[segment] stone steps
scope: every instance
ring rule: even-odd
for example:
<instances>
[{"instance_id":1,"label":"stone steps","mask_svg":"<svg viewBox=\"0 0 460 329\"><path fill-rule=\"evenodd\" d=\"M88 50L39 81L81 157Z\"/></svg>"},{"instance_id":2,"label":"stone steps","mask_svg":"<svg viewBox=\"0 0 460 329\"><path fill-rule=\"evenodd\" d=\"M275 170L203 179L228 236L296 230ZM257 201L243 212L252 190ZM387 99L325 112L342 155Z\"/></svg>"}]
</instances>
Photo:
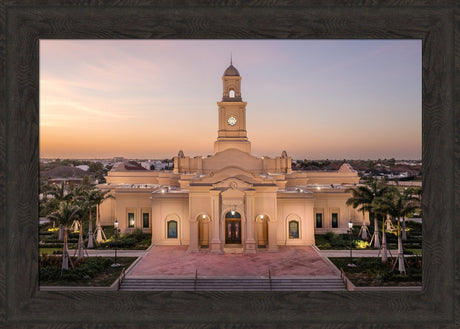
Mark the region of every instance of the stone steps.
<instances>
[{"instance_id":1,"label":"stone steps","mask_svg":"<svg viewBox=\"0 0 460 329\"><path fill-rule=\"evenodd\" d=\"M164 278L125 278L122 283L120 290L125 291L205 291L345 291L346 289L343 281L339 278L272 278L271 283L268 277L257 277L253 278L198 278L195 285L195 278L180 278L176 279Z\"/></svg>"}]
</instances>

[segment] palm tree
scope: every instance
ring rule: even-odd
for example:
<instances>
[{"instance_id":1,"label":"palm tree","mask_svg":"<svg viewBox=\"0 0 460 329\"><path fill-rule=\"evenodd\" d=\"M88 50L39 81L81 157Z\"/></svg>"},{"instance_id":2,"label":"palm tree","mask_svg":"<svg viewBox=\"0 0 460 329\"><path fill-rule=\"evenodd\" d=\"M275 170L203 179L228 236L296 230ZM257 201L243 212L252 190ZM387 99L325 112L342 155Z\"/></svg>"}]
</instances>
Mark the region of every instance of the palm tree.
<instances>
[{"instance_id":1,"label":"palm tree","mask_svg":"<svg viewBox=\"0 0 460 329\"><path fill-rule=\"evenodd\" d=\"M93 228L92 217L92 208L97 205L95 201L99 199L99 190L92 189L87 192L86 196L88 204L89 212L89 218L88 237L88 241L87 248L89 249L94 247L94 243L95 241L92 226Z\"/></svg>"},{"instance_id":2,"label":"palm tree","mask_svg":"<svg viewBox=\"0 0 460 329\"><path fill-rule=\"evenodd\" d=\"M66 201L60 203L59 209L55 211L49 215L50 218L59 222L64 228L64 243L62 257L62 270L67 270L69 267L69 260L70 258L68 253L67 232L67 227L69 224L80 210L78 206L72 204Z\"/></svg>"},{"instance_id":3,"label":"palm tree","mask_svg":"<svg viewBox=\"0 0 460 329\"><path fill-rule=\"evenodd\" d=\"M353 206L353 208L358 208L358 210L363 212L363 216L367 211L369 214L369 219L370 221L374 220L374 231L373 235L371 239L371 244L374 240L374 248L380 248L380 243L378 229L378 222L377 217L374 210L374 199L380 197L388 190L388 186L386 184L379 182L376 178L371 178L367 185L351 189L352 196L346 202L347 206Z\"/></svg>"},{"instance_id":4,"label":"palm tree","mask_svg":"<svg viewBox=\"0 0 460 329\"><path fill-rule=\"evenodd\" d=\"M110 192L111 191L107 191L95 190L95 192L92 199L97 207L97 211L96 232L95 230L96 237L96 241L98 244L107 239L101 225L100 220L100 206L104 200L108 199L109 198L114 198L114 196L109 194Z\"/></svg>"},{"instance_id":5,"label":"palm tree","mask_svg":"<svg viewBox=\"0 0 460 329\"><path fill-rule=\"evenodd\" d=\"M381 213L385 213L390 216L391 219L396 221L397 225L398 247L398 257L393 267L394 268L398 262L398 269L400 273L405 273L404 257L402 243L401 225L403 222L406 216L414 212L420 205L420 201L417 197L413 195L413 189L406 189L402 191L397 188L391 188L380 198L375 202L379 205L375 206Z\"/></svg>"},{"instance_id":6,"label":"palm tree","mask_svg":"<svg viewBox=\"0 0 460 329\"><path fill-rule=\"evenodd\" d=\"M417 209L421 207L421 201L422 189L420 188L405 188L405 192L408 198L414 202L418 205ZM402 240L406 240L407 239L406 232L406 227L405 222L406 218L404 216L402 219ZM411 212L413 213L416 209L415 209Z\"/></svg>"},{"instance_id":7,"label":"palm tree","mask_svg":"<svg viewBox=\"0 0 460 329\"><path fill-rule=\"evenodd\" d=\"M74 188L72 192L74 196L73 202L78 205L82 214L82 218L86 214L88 210L91 212L91 204L88 197L89 193L88 187L83 185L79 185ZM82 219L81 217L78 223L79 229L79 238L77 248L74 256L77 255L77 259L84 258L85 254L88 255L88 254L84 247L83 236L83 230ZM73 227L76 221L74 220Z\"/></svg>"},{"instance_id":8,"label":"palm tree","mask_svg":"<svg viewBox=\"0 0 460 329\"><path fill-rule=\"evenodd\" d=\"M386 263L388 260L388 247L386 237L386 231L385 227L387 224L387 230L388 228L388 223L390 223L391 222L389 217L384 207L382 209L382 197L378 198L375 198L373 202L374 202L374 210L376 213L381 215L385 220L382 221L382 246L381 246L379 254L381 253L381 257L382 263ZM387 193L389 193L388 190Z\"/></svg>"},{"instance_id":9,"label":"palm tree","mask_svg":"<svg viewBox=\"0 0 460 329\"><path fill-rule=\"evenodd\" d=\"M63 182L60 184L55 184L54 182L52 186L51 184L51 188L48 192L48 194L52 195L53 197L54 198L50 200L50 205L51 209L58 210L60 206L60 203L64 201L71 201L73 196L68 190L67 185ZM64 239L64 230L62 225L61 223L59 229L58 237L59 241Z\"/></svg>"},{"instance_id":10,"label":"palm tree","mask_svg":"<svg viewBox=\"0 0 460 329\"><path fill-rule=\"evenodd\" d=\"M73 195L68 189L67 185L63 182L60 184L53 184L50 190L46 193L53 195L56 200L61 201L68 201L72 199Z\"/></svg>"}]
</instances>

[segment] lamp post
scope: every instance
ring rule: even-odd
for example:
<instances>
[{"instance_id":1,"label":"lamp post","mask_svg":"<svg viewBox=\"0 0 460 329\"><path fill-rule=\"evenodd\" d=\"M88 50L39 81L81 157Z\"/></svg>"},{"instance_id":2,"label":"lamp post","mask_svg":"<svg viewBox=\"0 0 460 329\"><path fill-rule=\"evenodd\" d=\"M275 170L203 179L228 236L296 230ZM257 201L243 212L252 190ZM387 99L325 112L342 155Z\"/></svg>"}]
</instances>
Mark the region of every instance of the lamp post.
<instances>
[{"instance_id":1,"label":"lamp post","mask_svg":"<svg viewBox=\"0 0 460 329\"><path fill-rule=\"evenodd\" d=\"M357 267L355 266L357 265L353 264L352 257L352 232L353 224L351 218L348 224L349 230L348 229L350 244L350 263L347 265L350 267Z\"/></svg>"},{"instance_id":2,"label":"lamp post","mask_svg":"<svg viewBox=\"0 0 460 329\"><path fill-rule=\"evenodd\" d=\"M118 219L115 219L114 226L115 244L115 258L114 263L110 266L114 267L117 267L121 265L118 263L117 262L117 254L118 240L118 236L119 232L118 225L119 224L117 220Z\"/></svg>"}]
</instances>

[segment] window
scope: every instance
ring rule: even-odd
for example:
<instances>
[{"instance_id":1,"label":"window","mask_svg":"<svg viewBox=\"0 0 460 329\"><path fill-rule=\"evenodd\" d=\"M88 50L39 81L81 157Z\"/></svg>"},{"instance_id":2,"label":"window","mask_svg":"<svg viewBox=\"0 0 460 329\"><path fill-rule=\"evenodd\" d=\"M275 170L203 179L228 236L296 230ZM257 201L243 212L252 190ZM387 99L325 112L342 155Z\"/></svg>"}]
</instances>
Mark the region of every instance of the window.
<instances>
[{"instance_id":1,"label":"window","mask_svg":"<svg viewBox=\"0 0 460 329\"><path fill-rule=\"evenodd\" d=\"M316 228L322 228L322 213L316 213Z\"/></svg>"},{"instance_id":2,"label":"window","mask_svg":"<svg viewBox=\"0 0 460 329\"><path fill-rule=\"evenodd\" d=\"M168 221L167 226L167 237L170 238L177 238L177 221L171 220L173 221Z\"/></svg>"},{"instance_id":3,"label":"window","mask_svg":"<svg viewBox=\"0 0 460 329\"><path fill-rule=\"evenodd\" d=\"M133 228L135 223L134 217L134 213L128 213L128 226L129 228Z\"/></svg>"},{"instance_id":4,"label":"window","mask_svg":"<svg viewBox=\"0 0 460 329\"><path fill-rule=\"evenodd\" d=\"M143 228L148 228L149 226L149 213L143 213Z\"/></svg>"},{"instance_id":5,"label":"window","mask_svg":"<svg viewBox=\"0 0 460 329\"><path fill-rule=\"evenodd\" d=\"M225 217L226 218L241 218L241 216L238 212L234 211L230 211L232 212L228 212Z\"/></svg>"},{"instance_id":6,"label":"window","mask_svg":"<svg viewBox=\"0 0 460 329\"><path fill-rule=\"evenodd\" d=\"M296 221L290 221L289 224L289 238L291 239L295 239L299 238L299 223Z\"/></svg>"},{"instance_id":7,"label":"window","mask_svg":"<svg viewBox=\"0 0 460 329\"><path fill-rule=\"evenodd\" d=\"M235 96L235 92L232 88L229 92L229 96L230 98L234 98Z\"/></svg>"},{"instance_id":8,"label":"window","mask_svg":"<svg viewBox=\"0 0 460 329\"><path fill-rule=\"evenodd\" d=\"M338 228L338 214L336 213L332 213L332 228Z\"/></svg>"}]
</instances>

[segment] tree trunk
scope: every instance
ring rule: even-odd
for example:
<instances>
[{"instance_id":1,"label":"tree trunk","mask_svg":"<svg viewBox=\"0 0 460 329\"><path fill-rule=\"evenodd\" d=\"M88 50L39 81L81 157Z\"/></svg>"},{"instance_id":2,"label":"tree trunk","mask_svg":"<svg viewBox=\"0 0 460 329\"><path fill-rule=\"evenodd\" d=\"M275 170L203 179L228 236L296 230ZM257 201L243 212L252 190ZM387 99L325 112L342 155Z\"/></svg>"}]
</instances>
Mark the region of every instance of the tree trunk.
<instances>
[{"instance_id":1,"label":"tree trunk","mask_svg":"<svg viewBox=\"0 0 460 329\"><path fill-rule=\"evenodd\" d=\"M403 218L402 225L402 240L407 240L406 230L405 219L406 218Z\"/></svg>"},{"instance_id":2,"label":"tree trunk","mask_svg":"<svg viewBox=\"0 0 460 329\"><path fill-rule=\"evenodd\" d=\"M374 247L376 248L380 248L380 240L379 236L378 223L377 216L374 215Z\"/></svg>"},{"instance_id":3,"label":"tree trunk","mask_svg":"<svg viewBox=\"0 0 460 329\"><path fill-rule=\"evenodd\" d=\"M77 251L77 259L78 259L84 258L85 254L84 256L85 249L84 251L84 244L83 240L82 229L80 229L79 233L79 237ZM80 228L82 228L82 224L80 222Z\"/></svg>"},{"instance_id":4,"label":"tree trunk","mask_svg":"<svg viewBox=\"0 0 460 329\"><path fill-rule=\"evenodd\" d=\"M62 224L60 224L58 234L58 239L59 241L63 241L64 239L64 229Z\"/></svg>"},{"instance_id":5,"label":"tree trunk","mask_svg":"<svg viewBox=\"0 0 460 329\"><path fill-rule=\"evenodd\" d=\"M98 204L97 207L97 215L96 234L96 241L98 244L102 242L107 239L101 225L100 220L100 209Z\"/></svg>"},{"instance_id":6,"label":"tree trunk","mask_svg":"<svg viewBox=\"0 0 460 329\"><path fill-rule=\"evenodd\" d=\"M362 240L367 240L368 238L367 233L367 229L368 231L366 224L363 222L361 229L361 236Z\"/></svg>"},{"instance_id":7,"label":"tree trunk","mask_svg":"<svg viewBox=\"0 0 460 329\"><path fill-rule=\"evenodd\" d=\"M383 223L382 236L382 247L381 251L382 253L382 258L381 256L382 263L386 263L388 259L387 252L387 245L385 229L385 223Z\"/></svg>"},{"instance_id":8,"label":"tree trunk","mask_svg":"<svg viewBox=\"0 0 460 329\"><path fill-rule=\"evenodd\" d=\"M391 230L392 229L391 224L391 220L388 218L387 217L386 224L387 230Z\"/></svg>"},{"instance_id":9,"label":"tree trunk","mask_svg":"<svg viewBox=\"0 0 460 329\"><path fill-rule=\"evenodd\" d=\"M93 242L94 244L94 239L92 227L92 218L91 207L90 209L89 216L89 220L88 237L88 241L87 248L90 249L94 248Z\"/></svg>"},{"instance_id":10,"label":"tree trunk","mask_svg":"<svg viewBox=\"0 0 460 329\"><path fill-rule=\"evenodd\" d=\"M402 243L401 234L401 229L399 219L398 217L398 224L397 228L398 238L398 256L396 261L398 264L398 269L400 273L406 273L405 269L404 258Z\"/></svg>"},{"instance_id":11,"label":"tree trunk","mask_svg":"<svg viewBox=\"0 0 460 329\"><path fill-rule=\"evenodd\" d=\"M64 230L64 243L62 257L62 270L68 270L69 268L69 256L68 251L67 232L67 227L65 227Z\"/></svg>"}]
</instances>

